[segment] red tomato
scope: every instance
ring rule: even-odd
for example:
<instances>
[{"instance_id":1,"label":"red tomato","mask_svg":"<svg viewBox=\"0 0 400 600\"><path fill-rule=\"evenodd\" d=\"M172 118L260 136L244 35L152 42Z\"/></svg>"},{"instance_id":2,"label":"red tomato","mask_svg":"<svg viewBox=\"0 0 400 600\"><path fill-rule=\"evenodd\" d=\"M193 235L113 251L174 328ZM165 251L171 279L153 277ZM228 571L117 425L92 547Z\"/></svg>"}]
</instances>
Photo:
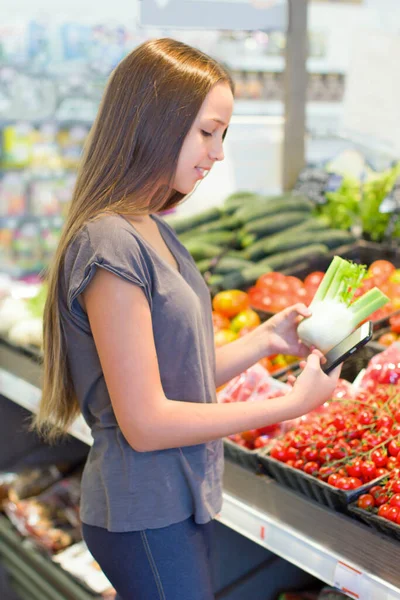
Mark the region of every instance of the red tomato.
<instances>
[{"instance_id":1,"label":"red tomato","mask_svg":"<svg viewBox=\"0 0 400 600\"><path fill-rule=\"evenodd\" d=\"M349 489L356 489L362 486L363 484L363 483L359 478L351 477L350 476L349 481L351 488Z\"/></svg>"},{"instance_id":2,"label":"red tomato","mask_svg":"<svg viewBox=\"0 0 400 600\"><path fill-rule=\"evenodd\" d=\"M338 443L334 445L333 450L333 458L335 459L339 459L343 458L348 455L351 451L351 447L346 443Z\"/></svg>"},{"instance_id":3,"label":"red tomato","mask_svg":"<svg viewBox=\"0 0 400 600\"><path fill-rule=\"evenodd\" d=\"M373 461L377 468L382 468L386 466L387 462L388 459L386 450L382 449L378 449L371 452L371 457L372 463Z\"/></svg>"},{"instance_id":4,"label":"red tomato","mask_svg":"<svg viewBox=\"0 0 400 600\"><path fill-rule=\"evenodd\" d=\"M400 513L399 508L398 508L394 506L390 506L385 517L387 519L393 522L396 522L398 518Z\"/></svg>"},{"instance_id":5,"label":"red tomato","mask_svg":"<svg viewBox=\"0 0 400 600\"><path fill-rule=\"evenodd\" d=\"M400 334L400 315L395 315L389 319L390 327L391 327L391 331L395 333Z\"/></svg>"},{"instance_id":6,"label":"red tomato","mask_svg":"<svg viewBox=\"0 0 400 600\"><path fill-rule=\"evenodd\" d=\"M298 460L300 456L300 452L298 449L291 447L290 446L287 450L287 456L289 460L293 460L294 461Z\"/></svg>"},{"instance_id":7,"label":"red tomato","mask_svg":"<svg viewBox=\"0 0 400 600\"><path fill-rule=\"evenodd\" d=\"M334 467L326 466L319 468L319 477L323 480L328 480L331 475L333 475Z\"/></svg>"},{"instance_id":8,"label":"red tomato","mask_svg":"<svg viewBox=\"0 0 400 600\"><path fill-rule=\"evenodd\" d=\"M378 510L378 516L385 518L387 518L388 511L389 511L391 507L390 506L389 504L384 504L380 506Z\"/></svg>"},{"instance_id":9,"label":"red tomato","mask_svg":"<svg viewBox=\"0 0 400 600\"><path fill-rule=\"evenodd\" d=\"M315 461L309 461L304 465L303 470L306 473L310 475L317 475L319 470L319 464Z\"/></svg>"},{"instance_id":10,"label":"red tomato","mask_svg":"<svg viewBox=\"0 0 400 600\"><path fill-rule=\"evenodd\" d=\"M302 456L305 460L307 462L312 461L316 462L318 460L319 456L319 452L316 447L309 446L302 452Z\"/></svg>"},{"instance_id":11,"label":"red tomato","mask_svg":"<svg viewBox=\"0 0 400 600\"><path fill-rule=\"evenodd\" d=\"M297 470L302 470L304 466L305 463L303 459L297 459L294 464L294 468L299 469Z\"/></svg>"},{"instance_id":12,"label":"red tomato","mask_svg":"<svg viewBox=\"0 0 400 600\"><path fill-rule=\"evenodd\" d=\"M319 455L320 460L324 463L325 462L329 462L333 457L333 449L331 448L325 447L320 450Z\"/></svg>"},{"instance_id":13,"label":"red tomato","mask_svg":"<svg viewBox=\"0 0 400 600\"><path fill-rule=\"evenodd\" d=\"M398 464L397 461L396 457L391 456L388 460L387 463L386 468L390 471L391 471L396 468Z\"/></svg>"},{"instance_id":14,"label":"red tomato","mask_svg":"<svg viewBox=\"0 0 400 600\"><path fill-rule=\"evenodd\" d=\"M272 449L270 453L270 454L273 458L282 462L285 462L287 458L287 452L285 447L280 444L276 444Z\"/></svg>"},{"instance_id":15,"label":"red tomato","mask_svg":"<svg viewBox=\"0 0 400 600\"><path fill-rule=\"evenodd\" d=\"M374 279L377 285L386 281L395 270L394 266L391 262L384 260L375 260L370 266L368 270L368 274Z\"/></svg>"},{"instance_id":16,"label":"red tomato","mask_svg":"<svg viewBox=\"0 0 400 600\"><path fill-rule=\"evenodd\" d=\"M371 512L375 505L375 502L374 497L370 494L363 494L358 498L357 505L360 508Z\"/></svg>"},{"instance_id":17,"label":"red tomato","mask_svg":"<svg viewBox=\"0 0 400 600\"><path fill-rule=\"evenodd\" d=\"M278 272L269 272L264 275L260 276L256 283L256 287L267 288L269 289L274 287L277 282L285 281L286 276Z\"/></svg>"},{"instance_id":18,"label":"red tomato","mask_svg":"<svg viewBox=\"0 0 400 600\"><path fill-rule=\"evenodd\" d=\"M400 494L394 494L390 500L389 502L390 506L394 506L398 508L400 508Z\"/></svg>"},{"instance_id":19,"label":"red tomato","mask_svg":"<svg viewBox=\"0 0 400 600\"><path fill-rule=\"evenodd\" d=\"M352 489L351 484L351 478L350 478L343 476L342 478L341 476L337 482L336 487L338 487L340 489L347 491L351 489Z\"/></svg>"},{"instance_id":20,"label":"red tomato","mask_svg":"<svg viewBox=\"0 0 400 600\"><path fill-rule=\"evenodd\" d=\"M376 467L374 462L370 461L366 461L361 464L361 471L362 477L365 482L372 481L375 477L376 479Z\"/></svg>"},{"instance_id":21,"label":"red tomato","mask_svg":"<svg viewBox=\"0 0 400 600\"><path fill-rule=\"evenodd\" d=\"M386 468L377 468L376 473L376 477L380 477L389 473L389 470Z\"/></svg>"},{"instance_id":22,"label":"red tomato","mask_svg":"<svg viewBox=\"0 0 400 600\"><path fill-rule=\"evenodd\" d=\"M290 290L296 292L299 290L305 289L303 283L299 278L292 276L286 276L286 282L288 285Z\"/></svg>"},{"instance_id":23,"label":"red tomato","mask_svg":"<svg viewBox=\"0 0 400 600\"><path fill-rule=\"evenodd\" d=\"M398 456L398 455L400 451L400 441L396 439L392 440L391 440L388 445L388 451L390 455L394 457Z\"/></svg>"},{"instance_id":24,"label":"red tomato","mask_svg":"<svg viewBox=\"0 0 400 600\"><path fill-rule=\"evenodd\" d=\"M340 476L336 473L332 473L328 478L328 484L329 484L335 487L337 486L337 483L340 478Z\"/></svg>"},{"instance_id":25,"label":"red tomato","mask_svg":"<svg viewBox=\"0 0 400 600\"><path fill-rule=\"evenodd\" d=\"M363 410L360 414L358 418L358 422L362 425L368 425L372 423L374 419L374 415L372 411L367 410Z\"/></svg>"},{"instance_id":26,"label":"red tomato","mask_svg":"<svg viewBox=\"0 0 400 600\"><path fill-rule=\"evenodd\" d=\"M346 469L349 476L352 477L360 478L362 475L361 470L362 460L358 458L357 458L346 465Z\"/></svg>"},{"instance_id":27,"label":"red tomato","mask_svg":"<svg viewBox=\"0 0 400 600\"><path fill-rule=\"evenodd\" d=\"M325 274L324 272L319 271L315 271L306 276L304 280L304 286L307 288L312 288L316 291Z\"/></svg>"},{"instance_id":28,"label":"red tomato","mask_svg":"<svg viewBox=\"0 0 400 600\"><path fill-rule=\"evenodd\" d=\"M393 493L398 494L400 493L400 480L395 480L390 484L390 488Z\"/></svg>"}]
</instances>

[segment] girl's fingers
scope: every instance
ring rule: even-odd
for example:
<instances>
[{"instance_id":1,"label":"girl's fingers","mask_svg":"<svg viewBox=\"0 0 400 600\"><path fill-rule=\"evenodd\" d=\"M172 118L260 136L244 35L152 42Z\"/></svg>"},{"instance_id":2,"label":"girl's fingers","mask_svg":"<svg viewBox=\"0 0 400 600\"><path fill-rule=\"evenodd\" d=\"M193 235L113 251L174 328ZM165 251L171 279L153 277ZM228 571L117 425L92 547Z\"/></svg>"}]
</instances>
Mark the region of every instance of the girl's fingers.
<instances>
[{"instance_id":1,"label":"girl's fingers","mask_svg":"<svg viewBox=\"0 0 400 600\"><path fill-rule=\"evenodd\" d=\"M287 382L288 384L292 386L294 385L296 381L296 377L293 375L288 375Z\"/></svg>"}]
</instances>

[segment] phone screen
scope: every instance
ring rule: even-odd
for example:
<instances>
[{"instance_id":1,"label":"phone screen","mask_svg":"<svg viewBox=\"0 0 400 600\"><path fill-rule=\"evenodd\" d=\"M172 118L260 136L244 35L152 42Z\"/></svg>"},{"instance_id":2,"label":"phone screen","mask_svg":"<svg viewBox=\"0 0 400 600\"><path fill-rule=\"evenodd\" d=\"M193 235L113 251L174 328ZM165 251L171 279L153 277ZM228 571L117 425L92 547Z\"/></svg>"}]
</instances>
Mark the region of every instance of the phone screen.
<instances>
[{"instance_id":1,"label":"phone screen","mask_svg":"<svg viewBox=\"0 0 400 600\"><path fill-rule=\"evenodd\" d=\"M371 321L369 321L359 327L341 342L332 349L325 355L326 361L321 367L324 372L328 373L352 354L367 343L371 339L373 330Z\"/></svg>"}]
</instances>

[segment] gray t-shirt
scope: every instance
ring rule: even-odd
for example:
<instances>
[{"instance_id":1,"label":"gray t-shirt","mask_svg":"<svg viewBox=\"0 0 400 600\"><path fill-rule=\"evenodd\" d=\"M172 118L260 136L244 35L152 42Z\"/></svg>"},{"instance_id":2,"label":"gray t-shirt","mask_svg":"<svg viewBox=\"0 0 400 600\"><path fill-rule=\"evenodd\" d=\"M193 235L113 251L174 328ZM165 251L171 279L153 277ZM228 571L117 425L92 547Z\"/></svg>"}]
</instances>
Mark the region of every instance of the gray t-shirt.
<instances>
[{"instance_id":1,"label":"gray t-shirt","mask_svg":"<svg viewBox=\"0 0 400 600\"><path fill-rule=\"evenodd\" d=\"M133 284L141 287L149 303L162 385L166 397L175 400L203 403L216 403L215 380L215 356L209 292L190 255L179 241L171 228L158 216L153 217L165 242L177 261L179 272L162 259L127 220L118 215L107 215L88 223L79 233L67 250L61 288L61 313L71 375L83 415L91 429L94 440L85 466L82 483L81 518L85 523L121 532L164 527L181 521L193 515L197 523L209 522L221 509L222 495L223 450L221 441L151 452L137 452L129 445L117 424L87 317L77 299L100 266Z\"/></svg>"}]
</instances>

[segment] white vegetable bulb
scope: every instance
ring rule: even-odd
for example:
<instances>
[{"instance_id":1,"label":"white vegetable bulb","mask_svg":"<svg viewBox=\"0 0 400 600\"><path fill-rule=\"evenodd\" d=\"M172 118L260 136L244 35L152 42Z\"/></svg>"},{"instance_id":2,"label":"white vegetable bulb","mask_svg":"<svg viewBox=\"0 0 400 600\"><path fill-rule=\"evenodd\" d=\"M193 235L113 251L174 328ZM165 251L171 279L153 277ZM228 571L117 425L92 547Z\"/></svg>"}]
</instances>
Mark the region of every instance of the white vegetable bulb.
<instances>
[{"instance_id":1,"label":"white vegetable bulb","mask_svg":"<svg viewBox=\"0 0 400 600\"><path fill-rule=\"evenodd\" d=\"M30 317L30 314L26 305L22 300L14 299L10 297L6 297L2 302L0 306L0 335L4 335L17 323Z\"/></svg>"},{"instance_id":2,"label":"white vegetable bulb","mask_svg":"<svg viewBox=\"0 0 400 600\"><path fill-rule=\"evenodd\" d=\"M298 326L298 334L303 343L310 347L314 346L322 352L326 353L339 343L353 331L354 327L354 320L352 312L348 310L345 304L332 300L326 300L322 303L316 303L315 306L310 306L312 313L311 317L306 318Z\"/></svg>"}]
</instances>

